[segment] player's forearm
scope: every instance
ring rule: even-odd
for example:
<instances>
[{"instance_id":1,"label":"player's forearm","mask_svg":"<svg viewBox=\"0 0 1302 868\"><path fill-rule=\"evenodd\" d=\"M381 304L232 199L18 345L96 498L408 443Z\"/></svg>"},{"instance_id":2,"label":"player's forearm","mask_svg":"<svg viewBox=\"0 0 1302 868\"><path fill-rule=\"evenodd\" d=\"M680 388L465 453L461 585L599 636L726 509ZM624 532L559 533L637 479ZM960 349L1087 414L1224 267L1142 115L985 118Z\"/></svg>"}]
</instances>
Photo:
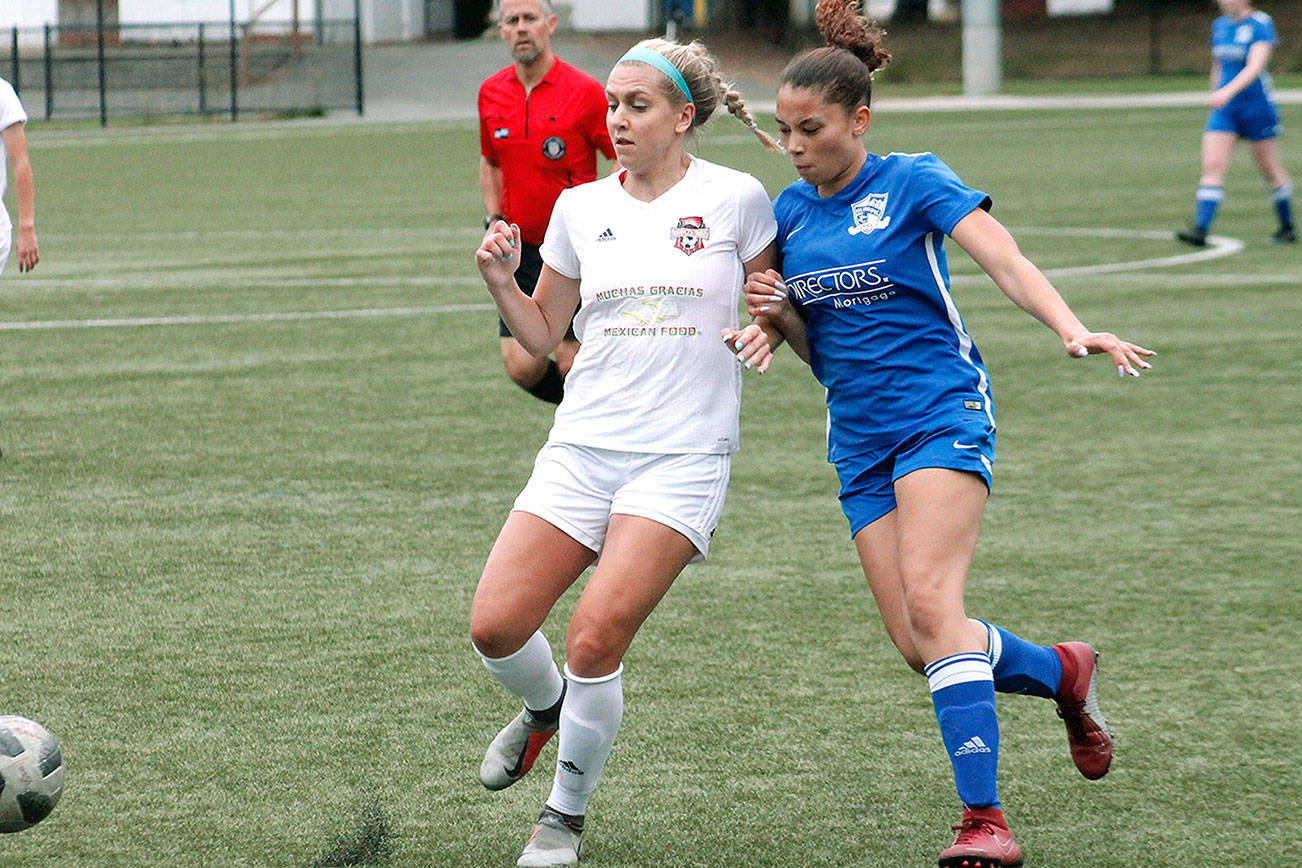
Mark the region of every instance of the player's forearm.
<instances>
[{"instance_id":1,"label":"player's forearm","mask_svg":"<svg viewBox=\"0 0 1302 868\"><path fill-rule=\"evenodd\" d=\"M29 161L23 160L14 165L15 192L18 212L18 226L20 231L35 231L35 213L34 178L32 169Z\"/></svg>"},{"instance_id":2,"label":"player's forearm","mask_svg":"<svg viewBox=\"0 0 1302 868\"><path fill-rule=\"evenodd\" d=\"M553 330L546 316L535 300L521 291L515 279L511 277L504 282L487 282L488 289L504 321L514 337L526 351L536 356L545 356L556 349L564 335L565 326Z\"/></svg>"},{"instance_id":3,"label":"player's forearm","mask_svg":"<svg viewBox=\"0 0 1302 868\"><path fill-rule=\"evenodd\" d=\"M485 215L503 215L503 186L502 175L500 167L494 166L481 156L479 175L479 186Z\"/></svg>"},{"instance_id":4,"label":"player's forearm","mask_svg":"<svg viewBox=\"0 0 1302 868\"><path fill-rule=\"evenodd\" d=\"M1252 84L1261 75L1261 69L1248 66L1220 89L1227 98L1232 98L1240 93Z\"/></svg>"},{"instance_id":5,"label":"player's forearm","mask_svg":"<svg viewBox=\"0 0 1302 868\"><path fill-rule=\"evenodd\" d=\"M774 351L784 341L790 346L793 352L807 364L809 363L809 353L805 325L800 316L788 307L784 312L756 317L755 321L770 339L770 345Z\"/></svg>"},{"instance_id":6,"label":"player's forearm","mask_svg":"<svg viewBox=\"0 0 1302 868\"><path fill-rule=\"evenodd\" d=\"M990 275L1007 297L1054 332L1066 344L1088 331L1050 282L1038 268L1023 256L1019 255L1015 261L1008 263L1005 268Z\"/></svg>"},{"instance_id":7,"label":"player's forearm","mask_svg":"<svg viewBox=\"0 0 1302 868\"><path fill-rule=\"evenodd\" d=\"M1271 50L1270 46L1264 43L1257 43L1250 48L1244 68L1232 79L1219 89L1228 101L1247 88L1263 74L1269 61Z\"/></svg>"}]
</instances>

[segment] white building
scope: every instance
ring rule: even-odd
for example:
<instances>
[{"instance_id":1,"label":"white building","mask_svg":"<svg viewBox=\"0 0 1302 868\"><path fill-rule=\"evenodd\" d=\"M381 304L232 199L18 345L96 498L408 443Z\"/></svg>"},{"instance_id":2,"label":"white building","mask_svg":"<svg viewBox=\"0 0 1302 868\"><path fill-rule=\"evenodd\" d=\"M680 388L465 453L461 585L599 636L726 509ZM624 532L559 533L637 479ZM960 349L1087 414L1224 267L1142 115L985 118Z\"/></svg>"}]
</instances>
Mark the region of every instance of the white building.
<instances>
[{"instance_id":1,"label":"white building","mask_svg":"<svg viewBox=\"0 0 1302 868\"><path fill-rule=\"evenodd\" d=\"M360 10L363 41L378 42L411 40L452 32L458 12L476 4L467 0L102 0L106 22L127 26L145 24L228 21L233 10L237 23L286 24L296 21L309 30L316 19L352 19L355 10ZM581 31L638 31L654 27L660 18L661 0L553 0L564 27ZM95 22L100 0L1 0L0 5L0 28L39 28L46 25L87 26ZM1049 15L1111 11L1113 0L1044 0ZM799 25L811 23L816 0L789 0L792 22ZM927 0L931 17L942 19L954 16L963 0ZM867 0L866 7L872 16L887 18L895 10L896 0ZM706 0L691 0L700 17L708 6Z\"/></svg>"},{"instance_id":2,"label":"white building","mask_svg":"<svg viewBox=\"0 0 1302 868\"><path fill-rule=\"evenodd\" d=\"M410 40L452 31L459 4L457 0L103 0L105 20L112 24L128 25L192 22L227 22L233 10L237 23L287 23L297 19L309 28L314 19L352 19L355 9L360 9L364 41L371 42ZM642 30L655 23L659 0L556 0L556 9L566 26L581 30ZM46 25L91 25L96 21L98 0L3 0L0 4L0 28L40 28Z\"/></svg>"}]
</instances>

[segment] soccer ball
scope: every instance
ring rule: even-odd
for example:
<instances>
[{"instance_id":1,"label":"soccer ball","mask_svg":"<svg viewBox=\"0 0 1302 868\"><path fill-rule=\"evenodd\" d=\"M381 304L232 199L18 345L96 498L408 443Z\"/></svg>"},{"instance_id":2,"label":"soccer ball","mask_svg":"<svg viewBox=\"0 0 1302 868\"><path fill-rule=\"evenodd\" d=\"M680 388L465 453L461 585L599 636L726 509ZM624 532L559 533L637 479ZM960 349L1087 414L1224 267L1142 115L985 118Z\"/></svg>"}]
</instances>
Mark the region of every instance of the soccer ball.
<instances>
[{"instance_id":1,"label":"soccer ball","mask_svg":"<svg viewBox=\"0 0 1302 868\"><path fill-rule=\"evenodd\" d=\"M0 832L6 833L24 830L44 819L53 809L62 794L66 771L58 742L43 726L22 716L7 715L0 717Z\"/></svg>"}]
</instances>

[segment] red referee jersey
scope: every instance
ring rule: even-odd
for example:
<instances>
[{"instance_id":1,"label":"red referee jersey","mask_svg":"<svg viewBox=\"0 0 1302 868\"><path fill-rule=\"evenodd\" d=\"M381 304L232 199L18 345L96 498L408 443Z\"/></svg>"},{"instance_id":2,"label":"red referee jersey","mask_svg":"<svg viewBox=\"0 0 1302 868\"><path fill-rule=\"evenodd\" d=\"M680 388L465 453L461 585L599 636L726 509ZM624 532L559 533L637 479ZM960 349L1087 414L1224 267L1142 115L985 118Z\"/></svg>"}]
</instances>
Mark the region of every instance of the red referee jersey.
<instances>
[{"instance_id":1,"label":"red referee jersey","mask_svg":"<svg viewBox=\"0 0 1302 868\"><path fill-rule=\"evenodd\" d=\"M596 150L613 160L614 152L605 122L607 104L603 86L590 76L557 58L544 78L527 97L513 65L488 78L480 88L478 103L482 155L492 164L501 168L503 177L503 210L508 220L520 226L523 242L537 246L543 241L554 203L563 189L596 179Z\"/></svg>"}]
</instances>

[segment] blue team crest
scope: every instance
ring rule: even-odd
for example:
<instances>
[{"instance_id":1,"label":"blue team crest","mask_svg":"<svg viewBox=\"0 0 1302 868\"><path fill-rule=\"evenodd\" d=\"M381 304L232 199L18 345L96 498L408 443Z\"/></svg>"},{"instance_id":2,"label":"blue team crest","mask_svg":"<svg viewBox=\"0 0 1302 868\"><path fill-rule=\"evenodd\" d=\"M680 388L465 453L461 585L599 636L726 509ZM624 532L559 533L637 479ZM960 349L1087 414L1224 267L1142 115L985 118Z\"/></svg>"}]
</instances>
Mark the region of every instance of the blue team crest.
<instances>
[{"instance_id":1,"label":"blue team crest","mask_svg":"<svg viewBox=\"0 0 1302 868\"><path fill-rule=\"evenodd\" d=\"M871 193L851 206L854 225L846 229L850 235L866 234L878 229L884 229L889 225L891 218L884 213L887 205L888 193Z\"/></svg>"}]
</instances>

